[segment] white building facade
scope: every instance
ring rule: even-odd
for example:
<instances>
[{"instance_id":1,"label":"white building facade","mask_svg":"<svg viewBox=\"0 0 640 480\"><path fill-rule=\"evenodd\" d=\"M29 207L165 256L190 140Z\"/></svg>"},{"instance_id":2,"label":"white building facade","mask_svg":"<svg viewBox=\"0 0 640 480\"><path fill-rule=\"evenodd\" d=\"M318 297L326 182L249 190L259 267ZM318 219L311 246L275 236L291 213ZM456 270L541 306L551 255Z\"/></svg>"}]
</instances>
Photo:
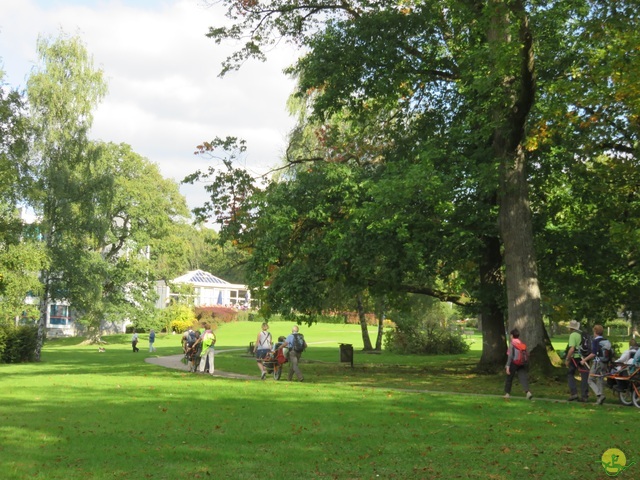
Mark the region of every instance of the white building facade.
<instances>
[{"instance_id":1,"label":"white building facade","mask_svg":"<svg viewBox=\"0 0 640 480\"><path fill-rule=\"evenodd\" d=\"M169 282L159 281L156 285L156 291L158 295L158 299L156 305L157 308L164 308L172 303L172 299L185 296L171 291L170 284L187 284L192 286L194 290L189 303L197 307L212 306L218 305L239 308L247 308L250 304L250 293L246 285L230 283L208 272L200 270L193 270Z\"/></svg>"}]
</instances>

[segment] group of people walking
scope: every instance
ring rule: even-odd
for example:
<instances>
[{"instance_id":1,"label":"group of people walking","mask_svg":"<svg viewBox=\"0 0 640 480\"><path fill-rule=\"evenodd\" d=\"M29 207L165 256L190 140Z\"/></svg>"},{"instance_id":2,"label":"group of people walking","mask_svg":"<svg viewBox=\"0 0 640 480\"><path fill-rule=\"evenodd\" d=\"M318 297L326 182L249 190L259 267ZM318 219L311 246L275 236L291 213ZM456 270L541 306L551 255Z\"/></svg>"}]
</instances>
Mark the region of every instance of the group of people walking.
<instances>
[{"instance_id":1,"label":"group of people walking","mask_svg":"<svg viewBox=\"0 0 640 480\"><path fill-rule=\"evenodd\" d=\"M136 331L134 330L131 338L132 350L135 354L140 350L137 346L139 342L139 337ZM156 351L154 346L155 338L155 332L152 328L149 333L149 352L151 353Z\"/></svg>"},{"instance_id":2,"label":"group of people walking","mask_svg":"<svg viewBox=\"0 0 640 480\"><path fill-rule=\"evenodd\" d=\"M194 372L214 374L214 364L216 336L213 332L211 328L206 328L201 331L194 331L191 327L183 334L182 341L183 350L189 364L189 370Z\"/></svg>"},{"instance_id":3,"label":"group of people walking","mask_svg":"<svg viewBox=\"0 0 640 480\"><path fill-rule=\"evenodd\" d=\"M283 345L283 352L290 364L288 380L292 381L294 374L298 380L303 382L304 378L299 365L301 356L307 346L304 336L299 331L299 327L294 325L290 334L286 337L279 337L279 342L274 344L268 325L265 321L256 340L255 347L255 354L262 380L266 378L267 371L263 361L269 352L273 352ZM214 374L214 365L216 336L210 327L199 331L189 328L182 336L181 340L183 351L189 365L189 370L194 372ZM155 331L150 329L149 338L149 352L155 352ZM131 340L133 352L138 352L139 335L134 331Z\"/></svg>"},{"instance_id":4,"label":"group of people walking","mask_svg":"<svg viewBox=\"0 0 640 480\"><path fill-rule=\"evenodd\" d=\"M609 358L603 352L612 352L611 343L603 337L604 329L603 325L594 325L593 330L593 335L589 345L583 347L585 334L580 330L580 323L572 320L569 325L571 332L567 348L567 354L565 358L565 365L569 368L568 381L570 392L569 401L576 401L587 402L589 395L589 386L596 396L596 403L600 405L605 402L605 382L606 376L612 374L612 366L614 372L630 364L639 363L635 357L638 347L634 337L629 342L629 347L618 359ZM577 387L575 377L577 372L580 377L580 393Z\"/></svg>"},{"instance_id":5,"label":"group of people walking","mask_svg":"<svg viewBox=\"0 0 640 480\"><path fill-rule=\"evenodd\" d=\"M279 343L274 344L269 330L269 326L266 322L262 323L261 330L258 334L255 344L255 354L258 366L261 373L261 379L266 379L267 371L263 361L269 352L273 352L283 345L283 351L290 365L288 376L289 381L293 380L294 373L298 381L302 382L304 378L299 366L301 356L307 346L304 336L299 332L299 328L296 324L292 328L291 334L281 340L280 336Z\"/></svg>"},{"instance_id":6,"label":"group of people walking","mask_svg":"<svg viewBox=\"0 0 640 480\"><path fill-rule=\"evenodd\" d=\"M570 395L568 401L588 402L590 389L595 393L597 405L605 403L605 378L610 372L611 364L620 365L632 363L638 347L635 339L630 340L628 349L615 361L606 354L612 352L611 343L603 337L604 329L602 325L595 325L592 331L594 336L590 337L582 332L580 322L573 320L569 322L570 335L565 352L565 365L568 369L567 380ZM517 375L527 399L534 397L529 389L528 374L528 361L517 362L518 353L523 344L520 339L520 332L514 328L510 333L510 340L506 368L506 377L504 391L504 397L509 399L514 376ZM576 379L577 375L581 379L578 386Z\"/></svg>"}]
</instances>

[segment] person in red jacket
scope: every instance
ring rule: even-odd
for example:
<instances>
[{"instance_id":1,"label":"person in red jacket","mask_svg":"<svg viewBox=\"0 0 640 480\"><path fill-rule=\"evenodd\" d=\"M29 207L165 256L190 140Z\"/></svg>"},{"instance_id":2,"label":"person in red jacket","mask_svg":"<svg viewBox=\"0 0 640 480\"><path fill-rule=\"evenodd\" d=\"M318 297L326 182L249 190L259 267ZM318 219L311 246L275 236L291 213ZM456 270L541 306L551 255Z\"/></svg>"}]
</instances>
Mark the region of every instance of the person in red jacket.
<instances>
[{"instance_id":1,"label":"person in red jacket","mask_svg":"<svg viewBox=\"0 0 640 480\"><path fill-rule=\"evenodd\" d=\"M506 376L504 389L505 393L504 398L509 399L510 395L514 376L517 374L521 385L526 394L526 398L530 401L533 396L529 389L528 378L528 363L526 360L526 346L519 340L520 334L519 330L514 328L510 333L510 345L507 352L508 356L506 366ZM522 363L517 360L525 355L525 361Z\"/></svg>"}]
</instances>

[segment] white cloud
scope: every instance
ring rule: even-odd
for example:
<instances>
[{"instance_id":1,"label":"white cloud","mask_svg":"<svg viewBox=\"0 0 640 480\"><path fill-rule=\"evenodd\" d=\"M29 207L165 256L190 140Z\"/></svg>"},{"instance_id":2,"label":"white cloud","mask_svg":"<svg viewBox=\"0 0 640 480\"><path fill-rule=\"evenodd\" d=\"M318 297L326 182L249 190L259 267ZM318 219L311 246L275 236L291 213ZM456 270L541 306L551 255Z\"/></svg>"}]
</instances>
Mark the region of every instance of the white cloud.
<instances>
[{"instance_id":1,"label":"white cloud","mask_svg":"<svg viewBox=\"0 0 640 480\"><path fill-rule=\"evenodd\" d=\"M144 1L140 0L100 1L61 0L50 2L30 0L1 0L0 5L0 54L8 83L14 86L24 86L26 77L37 59L35 50L37 35L56 36L61 29L67 34L80 34L97 67L102 68L109 85L109 93L96 111L92 138L107 141L128 143L138 153L157 163L164 176L178 180L207 164L206 160L193 155L195 146L214 137L232 135L247 139L249 149L245 165L258 173L278 164L285 145L286 136L293 123L286 111L286 100L293 88L293 82L282 74L282 69L293 61L297 52L284 45L273 51L267 63L249 62L238 72L231 72L223 79L218 78L221 62L232 49L232 45L221 46L205 36L209 27L225 23L220 7L203 7L199 0ZM192 208L201 205L207 197L202 187L182 186L181 190Z\"/></svg>"}]
</instances>

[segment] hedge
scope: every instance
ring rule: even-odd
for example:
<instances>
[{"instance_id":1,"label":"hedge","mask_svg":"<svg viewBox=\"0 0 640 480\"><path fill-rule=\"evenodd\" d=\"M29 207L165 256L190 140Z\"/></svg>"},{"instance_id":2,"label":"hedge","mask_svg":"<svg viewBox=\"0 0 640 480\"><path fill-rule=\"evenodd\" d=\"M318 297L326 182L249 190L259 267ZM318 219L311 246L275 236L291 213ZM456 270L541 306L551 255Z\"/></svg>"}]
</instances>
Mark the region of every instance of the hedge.
<instances>
[{"instance_id":1,"label":"hedge","mask_svg":"<svg viewBox=\"0 0 640 480\"><path fill-rule=\"evenodd\" d=\"M0 325L0 363L16 363L31 362L35 360L35 351L37 343L37 337L38 329L34 326L22 326L16 327L12 325Z\"/></svg>"}]
</instances>

